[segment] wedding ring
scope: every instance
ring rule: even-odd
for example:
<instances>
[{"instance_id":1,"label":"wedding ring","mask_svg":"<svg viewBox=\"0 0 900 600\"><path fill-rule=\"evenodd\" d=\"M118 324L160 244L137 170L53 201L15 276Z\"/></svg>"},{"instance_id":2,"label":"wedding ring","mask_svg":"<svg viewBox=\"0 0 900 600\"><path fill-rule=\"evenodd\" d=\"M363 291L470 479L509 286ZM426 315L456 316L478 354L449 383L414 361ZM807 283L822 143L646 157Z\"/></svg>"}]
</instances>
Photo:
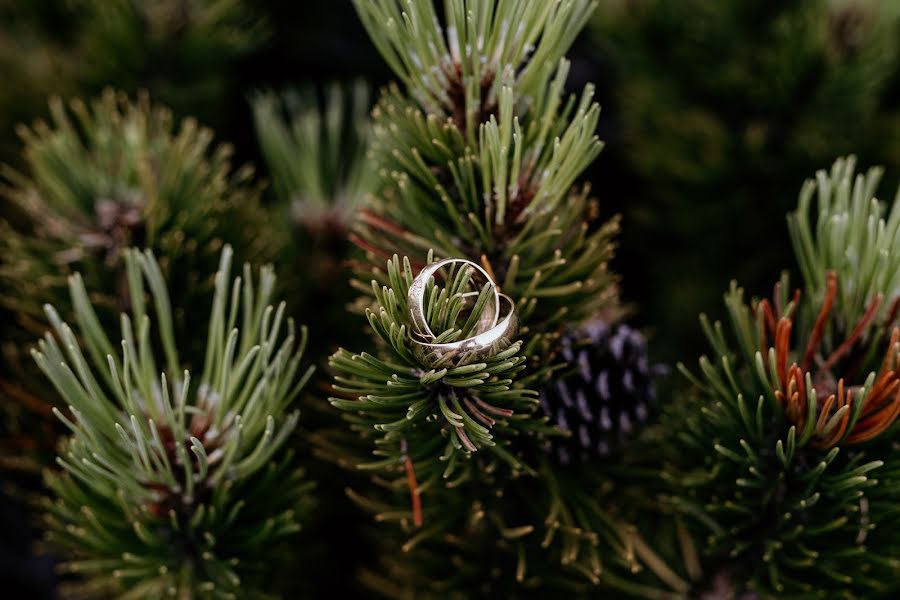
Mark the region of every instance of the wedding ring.
<instances>
[{"instance_id":1,"label":"wedding ring","mask_svg":"<svg viewBox=\"0 0 900 600\"><path fill-rule=\"evenodd\" d=\"M518 321L513 300L505 294L499 294L500 298L507 302L509 306L508 312L498 324L484 332L469 338L449 343L432 343L419 341L413 338L415 355L425 364L432 368L440 368L467 365L494 355L509 347L515 339L518 327Z\"/></svg>"},{"instance_id":2,"label":"wedding ring","mask_svg":"<svg viewBox=\"0 0 900 600\"><path fill-rule=\"evenodd\" d=\"M494 289L494 302L486 307L479 322L479 327L481 331L495 327L498 321L500 308L500 296L490 275L479 265L466 259L450 258L438 261L425 267L414 279L409 289L407 299L413 325L416 333L425 339L433 340L436 336L429 326L425 313L425 294L431 279L440 269L446 266L457 263L466 265L474 269L484 277L486 282L492 284ZM463 297L478 296L478 292L463 293Z\"/></svg>"},{"instance_id":3,"label":"wedding ring","mask_svg":"<svg viewBox=\"0 0 900 600\"><path fill-rule=\"evenodd\" d=\"M518 319L516 314L514 301L508 296L497 291L495 283L485 270L473 262L463 259L446 259L437 262L423 269L415 279L409 289L408 302L414 330L410 334L415 356L424 364L432 368L442 368L470 364L497 354L513 343L518 329ZM433 342L436 338L425 317L425 293L431 279L440 268L455 263L466 264L481 273L494 289L494 303L486 305L473 335L465 339L451 342L439 343ZM506 314L501 318L501 300L505 302ZM467 292L462 297L478 296L480 292Z\"/></svg>"}]
</instances>

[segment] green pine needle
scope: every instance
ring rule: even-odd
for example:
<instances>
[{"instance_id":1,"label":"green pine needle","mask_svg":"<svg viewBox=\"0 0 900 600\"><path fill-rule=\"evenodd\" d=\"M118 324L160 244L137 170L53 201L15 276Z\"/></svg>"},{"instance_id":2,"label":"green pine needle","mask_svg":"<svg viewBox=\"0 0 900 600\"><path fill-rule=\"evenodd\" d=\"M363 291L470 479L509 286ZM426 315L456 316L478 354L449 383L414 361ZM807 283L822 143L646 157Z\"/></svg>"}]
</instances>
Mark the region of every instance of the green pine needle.
<instances>
[{"instance_id":1,"label":"green pine needle","mask_svg":"<svg viewBox=\"0 0 900 600\"><path fill-rule=\"evenodd\" d=\"M801 192L797 210L788 216L788 224L795 253L807 288L814 299L820 302L825 295L826 272L833 271L838 275L840 318L843 323L850 325L860 318L873 298L879 294L887 298L895 298L900 290L900 189L889 207L875 196L884 169L875 167L862 174L855 174L856 157L851 156L835 162L830 172L818 171L815 180L807 181ZM885 320L892 308L889 302L883 302L879 309L877 322ZM814 197L817 210L812 207Z\"/></svg>"},{"instance_id":2,"label":"green pine needle","mask_svg":"<svg viewBox=\"0 0 900 600\"><path fill-rule=\"evenodd\" d=\"M371 190L375 173L371 161L366 160L365 155L371 136L371 126L369 121L370 93L365 83L359 81L350 86L333 84L326 89L320 102L312 89L288 92L280 96L272 92L258 92L252 99L254 119L260 146L269 170L278 203L288 207L297 223L321 220L324 214L333 213L339 222L349 224L357 207Z\"/></svg>"},{"instance_id":3,"label":"green pine needle","mask_svg":"<svg viewBox=\"0 0 900 600\"><path fill-rule=\"evenodd\" d=\"M729 327L700 318L715 355L701 358L699 376L686 372L694 391L682 402L666 408L668 466L663 476L676 488L673 507L690 519L696 537L708 540L705 555L722 570L706 577L728 576L734 589L752 588L766 595L810 595L824 590L852 597L889 596L900 571L896 539L898 480L890 416L897 399L890 383L897 378L897 348L888 343L896 321L898 301L896 242L900 202L895 202L886 221L882 216L885 207L873 197L880 172L877 168L853 178L855 160L838 159L829 176L824 171L802 188L798 210L789 216L790 231L806 286L794 295L787 273L780 280L771 299L746 301L736 282L725 296ZM810 223L810 204L817 190L819 209Z\"/></svg>"},{"instance_id":4,"label":"green pine needle","mask_svg":"<svg viewBox=\"0 0 900 600\"><path fill-rule=\"evenodd\" d=\"M4 168L0 173L7 183L0 192L22 216L0 226L3 259L0 263L0 303L11 310L40 321L42 304L50 302L69 315L66 282L68 274L80 272L89 290L105 294L101 313L115 312L124 302L122 253L132 244L147 246L164 259L161 265L172 288L179 291L179 308L189 308L181 301L207 289L206 280L197 280L195 271L213 272L226 239L241 261L263 262L272 258L284 242L277 236L258 236L267 217L259 203L259 189L251 182L252 168L232 169L230 146L213 144L213 132L189 118L176 125L170 110L152 105L145 93L133 100L109 90L89 104L75 99L67 109L59 98L50 100L52 123L37 122L33 128L21 127L27 173Z\"/></svg>"},{"instance_id":5,"label":"green pine needle","mask_svg":"<svg viewBox=\"0 0 900 600\"><path fill-rule=\"evenodd\" d=\"M456 0L445 1L442 24L432 0L356 2L357 9L372 38L405 87L389 86L374 110L373 154L383 185L355 229L355 241L370 254L369 268L359 267L361 283L373 278L385 284L380 264L394 254L407 255L418 268L431 248L440 256L464 256L488 266L502 290L517 300L520 316L529 325L523 337L527 354L547 355L555 332L562 323L587 318L616 302L615 276L607 270L618 220L598 225L596 203L589 198L589 188L576 185L577 179L603 148L595 133L600 112L589 85L579 97L565 98L564 87L570 65L563 57L594 6L589 0L562 0L540 4L523 0L476 2Z\"/></svg>"},{"instance_id":6,"label":"green pine needle","mask_svg":"<svg viewBox=\"0 0 900 600\"><path fill-rule=\"evenodd\" d=\"M133 598L173 596L222 598L253 597L266 588L265 573L273 569L275 544L297 531L310 502L309 488L284 444L296 425L299 413L290 406L313 370L301 374L299 365L307 334L284 317L284 303L274 308L270 303L275 281L271 267L262 268L256 283L247 264L241 277L230 279L232 250L226 245L215 278L215 295L210 312L205 365L198 376L183 368L174 340L171 304L159 265L150 251L126 250L125 259L131 310L121 316L122 342L117 351L99 324L81 276L69 278L77 332L64 322L50 305L46 309L56 335L47 333L32 355L69 408L54 411L70 431L59 452L60 472L47 471L46 483L55 496L46 502L47 539L67 555L66 569L85 579L88 585Z\"/></svg>"},{"instance_id":7,"label":"green pine needle","mask_svg":"<svg viewBox=\"0 0 900 600\"><path fill-rule=\"evenodd\" d=\"M484 450L517 471L525 468L513 454L498 452L508 446L515 435L540 428L543 419L535 417L536 393L517 385L525 358L520 355L521 342L514 343L477 363L435 368L421 363L415 354L415 342L409 337L412 325L406 297L413 278L409 260L395 257L386 265L393 287L373 285L376 305L367 312L371 328L384 345L383 358L341 349L331 357L330 364L336 373L332 406L351 413L354 425L362 430L362 436L377 447L375 460L362 462L359 467L402 476L406 457L410 457L420 481L429 486L462 476L473 476L471 454ZM460 315L463 301L462 292L471 276L470 270L460 269L441 287L434 285L425 297L435 299L429 324L439 340L450 342L468 336L488 303L476 301L468 316ZM489 285L481 294L492 293Z\"/></svg>"}]
</instances>

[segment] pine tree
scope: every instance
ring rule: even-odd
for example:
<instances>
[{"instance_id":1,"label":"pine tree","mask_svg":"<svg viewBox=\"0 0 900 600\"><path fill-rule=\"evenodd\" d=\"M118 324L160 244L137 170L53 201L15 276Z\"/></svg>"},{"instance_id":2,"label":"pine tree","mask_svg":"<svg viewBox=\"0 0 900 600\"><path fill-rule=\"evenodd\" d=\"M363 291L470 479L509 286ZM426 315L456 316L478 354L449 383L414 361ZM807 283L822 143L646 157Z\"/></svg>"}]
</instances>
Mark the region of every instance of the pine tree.
<instances>
[{"instance_id":1,"label":"pine tree","mask_svg":"<svg viewBox=\"0 0 900 600\"><path fill-rule=\"evenodd\" d=\"M359 594L393 598L566 597L653 598L894 598L900 594L898 419L900 406L900 192L891 204L877 198L882 168L857 173L855 157L840 159L802 187L782 241L758 239L807 164L853 149L897 167L892 86L899 54L891 32L900 15L892 4L849 0L750 4L655 0L353 0L362 23L398 81L382 90L371 113L369 88L361 83L249 97L256 137L270 183L266 204L250 167L232 168L230 146L214 144L212 132L137 95L109 92L92 102L50 100L51 121L20 128L24 159L0 172L1 476L13 468L37 502L45 549L60 556L63 597L256 598ZM106 72L129 91L149 77L153 96L173 101L178 115L235 85L224 72L263 35L255 7L239 0L167 0L157 4L78 0L85 13L70 24L73 69L60 69L60 89L97 86ZM771 297L753 297L734 282L725 295L724 322L700 318L711 352L673 378L651 358L658 344L625 322L633 311L619 299L619 278L610 269L619 228L582 181L603 147L593 85L570 95L568 52L588 22L601 32L620 81L608 91L620 112L607 131L619 134L625 179L593 178L612 196L632 177L628 267L651 230L669 236L653 246L654 294L643 294L667 353L695 356L680 320L724 268L734 268L750 291L767 264L799 268L777 280ZM736 262L725 250L686 274L681 250L661 257L659 246L728 212L724 234L753 250ZM327 379L307 388L313 369L302 371L307 318L314 322L313 362L329 351ZM0 9L16 16L12 47L0 38L0 66L43 9ZM735 229L735 207L750 198L758 209ZM446 346L496 333L488 344L449 351Z\"/></svg>"},{"instance_id":2,"label":"pine tree","mask_svg":"<svg viewBox=\"0 0 900 600\"><path fill-rule=\"evenodd\" d=\"M170 111L152 104L144 93L133 100L110 91L88 104L75 99L68 110L58 98L51 101L52 124L38 122L31 128L21 127L26 168L22 172L4 166L2 195L8 220L0 223L0 308L4 316L3 366L0 375L0 388L7 432L17 435L8 455L16 464L32 454L24 449L39 443L38 453L51 450L56 431L50 411L56 397L50 389L40 389L39 379L23 350L46 326L42 305L52 303L66 320L73 315L66 282L68 275L78 270L92 294L103 327L115 326L117 313L128 305L129 293L122 254L132 244L150 248L159 256L167 282L176 293L175 331L185 360L198 365L205 352L187 325L205 313L213 283L203 273L214 273L223 244L227 239L241 261L261 262L274 259L283 244L276 232L260 237L266 219L249 166L234 170L230 162L231 147L213 144L213 133L190 118L176 125Z\"/></svg>"},{"instance_id":3,"label":"pine tree","mask_svg":"<svg viewBox=\"0 0 900 600\"><path fill-rule=\"evenodd\" d=\"M854 158L837 160L830 173L822 171L801 190L798 208L787 218L803 285L793 292L786 274L777 282L772 298L745 300L743 290L733 283L725 298L729 326L701 318L714 355L700 359L700 376L681 367L695 387L685 402L671 404L668 416L666 479L672 487L671 501L678 510L694 516L696 538L706 540L707 579L698 588L723 579L733 591L753 590L765 597L891 597L896 594L900 563L896 539L899 464L894 449L900 403L900 330L896 324L900 302L900 195L889 207L875 198L880 168L856 175Z\"/></svg>"},{"instance_id":4,"label":"pine tree","mask_svg":"<svg viewBox=\"0 0 900 600\"><path fill-rule=\"evenodd\" d=\"M452 3L446 6L448 35L436 25L432 3L417 3L407 11L422 24L406 23L398 3L382 2L357 8L375 44L406 87L406 93L391 85L374 110L375 132L372 150L387 188L363 214L354 239L376 259L371 275L384 283L383 262L396 253L410 257L413 267L421 268L429 249L444 257L466 256L483 263L501 287L521 304L520 316L530 327L528 348L545 343L559 323L591 316L615 299L614 277L606 268L618 222L598 223L596 201L590 198L588 186L573 186L576 178L603 148L595 133L600 108L592 102L593 88L589 85L579 97L565 97L563 90L569 65L563 56L588 17L591 2L555 3L543 6ZM518 36L501 32L520 20ZM368 277L360 277L363 288L368 289Z\"/></svg>"},{"instance_id":5,"label":"pine tree","mask_svg":"<svg viewBox=\"0 0 900 600\"><path fill-rule=\"evenodd\" d=\"M269 305L276 281L271 267L262 268L256 281L248 264L240 277L230 280L232 249L226 245L216 274L203 369L184 370L175 340L173 312L163 274L151 252L126 251L124 256L131 311L121 316L122 349L115 350L90 303L84 280L77 274L68 278L77 329L72 329L49 304L46 309L56 335L48 332L32 356L68 405L68 410L53 410L71 432L61 446L58 472L47 472L46 484L55 497L46 501L47 540L67 553L66 571L80 576L79 586L85 593L130 598L260 598L270 587L269 573L284 562L285 547L276 543L297 531L309 503L309 489L285 445L299 414L288 409L312 370L299 377L299 365L306 337L285 314L285 304Z\"/></svg>"},{"instance_id":6,"label":"pine tree","mask_svg":"<svg viewBox=\"0 0 900 600\"><path fill-rule=\"evenodd\" d=\"M627 521L643 502L617 502L609 508L609 498L629 496L635 481L608 486L608 469L628 471L611 460L562 469L545 448L549 438L567 435L539 411L537 388L566 364L557 355L560 332L615 306L615 278L607 267L618 222L598 223L596 202L576 179L603 147L595 134L599 111L590 86L579 96L565 97L564 88L569 64L563 56L590 15L592 2L573 0L544 3L448 0L441 14L430 0L405 3L385 0L355 4L374 42L403 85L387 87L375 108L372 153L381 179L380 190L360 214L352 239L367 253L354 281L376 340L374 353L340 350L330 359L335 375L333 405L346 413L348 431L322 436L321 451L340 463L372 474L371 483L355 485L350 494L379 521L395 522L399 527L378 529L381 563L362 575L375 590L394 596L436 597L496 594L517 596L555 585L583 591L601 582L622 590L632 586L617 574L662 564ZM481 265L502 292L512 298L521 323L520 340L477 360L436 364L417 351L407 295L416 273L439 258L467 258ZM460 340L477 331L495 287L469 268L459 268L427 286L428 325L442 341ZM665 572L674 587L684 585L676 575ZM477 299L466 301L465 289L474 289Z\"/></svg>"}]
</instances>

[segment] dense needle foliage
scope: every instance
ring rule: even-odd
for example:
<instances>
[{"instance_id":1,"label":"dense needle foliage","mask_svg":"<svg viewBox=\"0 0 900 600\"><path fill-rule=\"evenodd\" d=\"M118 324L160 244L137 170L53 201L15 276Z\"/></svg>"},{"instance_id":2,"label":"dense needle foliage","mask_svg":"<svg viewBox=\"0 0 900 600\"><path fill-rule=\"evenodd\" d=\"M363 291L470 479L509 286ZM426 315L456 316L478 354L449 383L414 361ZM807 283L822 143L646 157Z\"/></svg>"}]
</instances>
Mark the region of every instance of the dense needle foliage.
<instances>
[{"instance_id":1,"label":"dense needle foliage","mask_svg":"<svg viewBox=\"0 0 900 600\"><path fill-rule=\"evenodd\" d=\"M241 277L231 280L232 250L226 246L217 272L203 369L185 370L174 341L172 308L160 267L150 252L126 251L125 262L131 301L129 313L121 315L122 343L117 351L99 324L80 275L71 276L70 285L77 329L70 328L50 305L46 307L56 335L48 333L32 355L69 407L55 412L71 432L62 444L58 461L63 470L46 473L46 483L54 496L45 503L48 540L68 554L65 569L84 577L83 587L97 594L110 593L130 598L195 597L256 597L273 567L284 559L283 547L275 544L299 529L302 516L309 505L309 489L285 444L299 417L290 406L311 371L299 377L299 365L306 335L284 317L285 305L269 305L275 281L271 266L261 270L256 283L248 264Z\"/></svg>"},{"instance_id":2,"label":"dense needle foliage","mask_svg":"<svg viewBox=\"0 0 900 600\"><path fill-rule=\"evenodd\" d=\"M736 283L725 296L729 326L701 319L714 353L700 360L700 377L685 371L696 389L686 403L671 406L670 468L663 473L674 488L672 502L685 513L699 518L697 535L705 537L711 563L728 572L737 589L748 588L777 596L835 593L848 597L886 596L896 588L899 565L895 535L898 467L892 448L896 419L900 411L900 331L897 324L900 289L896 282L900 226L900 201L887 206L875 198L880 169L857 175L853 158L838 160L830 173L822 171L802 188L798 210L789 216L790 230L803 277L803 287L792 291L787 274L776 284L773 298L747 301Z\"/></svg>"},{"instance_id":3,"label":"dense needle foliage","mask_svg":"<svg viewBox=\"0 0 900 600\"><path fill-rule=\"evenodd\" d=\"M372 55L352 57L357 67L380 56L396 80L377 92L336 65L352 40L274 15L307 14L297 3L216 0L0 2L0 62L10 92L0 93L0 122L43 113L46 94L88 98L108 84L117 87L91 100L51 98L46 119L17 129L25 147L0 173L0 492L28 507L60 571L60 596L78 598L273 598L280 597L495 598L892 598L900 596L900 460L900 197L878 197L880 180L896 181L900 4L867 0L732 2L642 0L351 0ZM188 114L224 128L263 168L233 167L231 149ZM723 318L684 319L721 289L726 273L737 276L725 295ZM291 66L290 83L270 58L295 44L324 50ZM855 157L842 158L795 191L801 176L849 151L887 166L857 173ZM669 378L656 357L694 357L705 336L709 353ZM611 268L622 209L624 294ZM326 368L318 381L301 368L303 352ZM298 38L265 46L269 31ZM0 596L31 596L0 582ZM772 266L787 269L771 288Z\"/></svg>"}]
</instances>

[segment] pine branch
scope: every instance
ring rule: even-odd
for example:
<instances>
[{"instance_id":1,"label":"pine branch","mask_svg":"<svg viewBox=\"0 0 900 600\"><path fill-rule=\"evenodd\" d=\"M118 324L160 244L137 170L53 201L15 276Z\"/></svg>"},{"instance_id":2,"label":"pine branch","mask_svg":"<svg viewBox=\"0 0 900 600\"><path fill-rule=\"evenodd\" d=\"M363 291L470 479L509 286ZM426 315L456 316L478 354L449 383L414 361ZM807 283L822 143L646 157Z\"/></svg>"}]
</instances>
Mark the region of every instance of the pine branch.
<instances>
[{"instance_id":1,"label":"pine branch","mask_svg":"<svg viewBox=\"0 0 900 600\"><path fill-rule=\"evenodd\" d=\"M547 439L569 433L550 426L546 417L535 414L536 394L528 389L518 342L482 362L437 368L422 363L407 332L413 329L406 297L413 278L410 261L395 258L386 265L390 287L372 284L376 305L366 313L381 350L378 356L339 350L329 362L335 374L333 406L346 412L347 434L324 433L316 440L321 454L337 463L371 474L371 484L360 492L354 485L350 496L380 522L396 523L399 529L379 532L379 544L385 548L385 568L423 595L444 590L471 590L486 584L482 553L491 547L494 558L508 566L497 571L490 590L520 590L532 586L570 586L585 592L598 584L624 590L623 576L642 570L654 553L644 542L641 555L634 551L638 533L628 524L640 510L651 510L626 458L574 468L560 467L543 448ZM435 284L426 296L431 331L439 332L437 338L451 340L466 337L487 304L476 300L471 313L461 312L463 295L472 272L463 268L449 276L442 287ZM660 598L687 588L679 576L660 569L669 581L649 578L642 590L654 589ZM444 554L469 557L447 565L433 559ZM402 560L389 557L401 547L406 554ZM489 285L480 291L481 300L492 291ZM621 577L606 578L605 573L619 573Z\"/></svg>"},{"instance_id":2,"label":"pine branch","mask_svg":"<svg viewBox=\"0 0 900 600\"><path fill-rule=\"evenodd\" d=\"M365 83L358 81L351 86L330 85L319 100L314 88L287 92L280 96L272 92L259 92L252 99L254 119L260 146L268 168L277 202L288 208L295 223L310 229L321 228L326 221L332 221L342 230L352 223L355 210L372 188L374 175L370 161L365 160L365 154L371 135L368 113L370 106L370 92Z\"/></svg>"},{"instance_id":3,"label":"pine branch","mask_svg":"<svg viewBox=\"0 0 900 600\"><path fill-rule=\"evenodd\" d=\"M425 515L422 527L415 526L408 509L398 509L398 500L409 491L388 482L375 480L384 488L380 494L367 489L365 496L354 488L349 491L352 499L381 523L395 524L396 528L382 527L373 532L379 562L363 570L362 583L384 597L470 597L474 594L525 597L545 597L549 592L582 596L605 593L620 597L675 599L689 590L688 577L672 571L650 546L667 537L664 528L672 526L672 519L659 519L659 527L645 538L629 523L639 512L658 514L649 486L636 484L635 466L627 456L614 465L594 464L592 469L563 469L546 455L534 457L535 476L510 479L502 470L480 469L476 478L441 487L429 487L424 501ZM686 558L697 553L686 551Z\"/></svg>"},{"instance_id":4,"label":"pine branch","mask_svg":"<svg viewBox=\"0 0 900 600\"><path fill-rule=\"evenodd\" d=\"M68 111L59 99L51 100L52 126L39 121L33 128L20 127L29 174L3 169L5 199L22 212L22 225L5 224L3 237L2 303L17 312L38 318L43 302L64 299L66 274L79 269L91 290L117 290L108 272L121 275L120 255L130 244L143 243L165 258L169 282L176 276L191 278L190 266L210 266L213 270L224 239L228 239L243 260L271 258L281 241L256 234L265 217L258 203L258 191L251 183L252 170L249 166L233 171L230 163L231 147L224 145L213 146L213 133L189 118L176 127L169 110L151 105L147 95L139 95L135 102L109 91L89 105L75 99ZM120 298L105 301L115 308L121 307L124 290L118 285Z\"/></svg>"},{"instance_id":5,"label":"pine branch","mask_svg":"<svg viewBox=\"0 0 900 600\"><path fill-rule=\"evenodd\" d=\"M276 281L271 267L263 268L255 284L248 264L241 277L230 280L232 252L226 245L216 277L204 366L196 380L182 364L174 339L172 309L160 266L151 252L125 251L125 261L132 311L121 316L122 348L117 352L98 321L81 276L69 277L78 335L49 305L46 309L56 335L46 334L32 355L68 405L68 411L54 411L70 431L57 460L63 471L46 473L46 483L56 498L46 501L48 540L68 554L67 570L85 578L87 586L133 598L173 595L180 597L257 597L266 587L265 572L273 570L275 544L297 531L310 501L310 484L304 481L284 443L298 422L298 413L288 409L312 371L299 376L299 364L307 336L284 317L285 303L276 308L269 304Z\"/></svg>"},{"instance_id":6,"label":"pine branch","mask_svg":"<svg viewBox=\"0 0 900 600\"><path fill-rule=\"evenodd\" d=\"M331 357L330 366L336 371L334 391L341 396L329 399L336 408L350 412L352 426L373 448L378 459L358 466L397 476L406 484L405 464L408 457L414 465L420 488L425 489L435 486L442 480L461 481L478 475L471 459L474 453L484 450L491 454L489 462L503 461L516 473L526 468L507 448L513 436L543 429L541 420L533 416L537 401L535 392L514 385L524 367L520 341L498 349L494 355L474 363L431 366L416 355L415 344L407 333L413 327L406 297L413 278L410 262L395 257L386 265L391 287L372 284L377 306L367 311L370 328L383 344L383 357L340 350ZM444 287L435 284L428 293L432 330L439 333L436 339L449 342L469 336L487 306L487 296L493 293L491 285L484 287L470 313L463 313L463 291L471 280L472 269L460 269L450 276Z\"/></svg>"},{"instance_id":7,"label":"pine branch","mask_svg":"<svg viewBox=\"0 0 900 600\"><path fill-rule=\"evenodd\" d=\"M356 227L355 239L372 260L359 268L360 281L385 280L380 265L394 254L410 256L413 266L420 267L429 249L443 257L467 257L485 264L505 292L515 297L525 328L526 353L546 353L554 331L565 320L579 321L615 301L614 276L606 270L618 221L596 225L596 209L587 188L573 187L579 175L603 148L595 133L600 108L592 102L593 90L589 85L580 97L562 98L569 66L563 57L593 6L588 0L570 0L545 3L448 0L442 25L432 2L422 0L403 5L393 0L357 3L357 9L373 40L406 88L389 87L372 113L375 123L373 155L379 166L383 188Z\"/></svg>"},{"instance_id":8,"label":"pine branch","mask_svg":"<svg viewBox=\"0 0 900 600\"><path fill-rule=\"evenodd\" d=\"M587 0L567 0L544 3L448 0L440 17L433 1L432 0L357 2L356 7L374 42L404 86L389 86L374 109L372 157L378 166L381 186L354 226L353 239L366 253L366 260L355 264L354 288L366 295L359 301L376 336L377 353L339 351L330 360L335 376L333 405L347 412L348 431L323 434L317 443L322 454L342 465L369 469L370 486L354 486L350 496L379 520L399 526L379 530L385 569L415 595L451 595L466 591L516 595L538 585L543 591L557 585L586 592L601 584L601 573L615 570L624 576L605 580L622 590L625 570L641 569L626 516L598 500L609 492L605 470L574 469L567 474L547 457L546 438L566 434L537 413L532 386L546 381L558 366L553 363L559 331L616 304L615 277L607 268L618 223L597 223L597 204L577 179L603 147L595 134L599 113L590 85L579 97L563 98L569 64L563 57L594 5ZM465 257L480 263L503 292L515 300L523 340L481 363L437 369L419 362L408 334L412 323L405 297L414 275L436 257ZM430 289L432 330L449 339L462 339L471 326L445 317L460 315L460 272L455 272L438 288ZM478 321L478 304L466 317L470 324ZM532 356L534 369L524 371L524 356ZM665 586L654 588L665 598Z\"/></svg>"},{"instance_id":9,"label":"pine branch","mask_svg":"<svg viewBox=\"0 0 900 600\"><path fill-rule=\"evenodd\" d=\"M841 311L834 316L843 328L849 329L864 313L874 298L879 295L889 300L900 288L900 203L896 199L889 209L874 196L884 169L871 167L867 173L854 175L856 158L851 156L835 162L829 174L824 170L817 173L815 181L808 181L801 191L798 209L789 215L788 222L792 242L808 292L817 303L821 303L828 293L828 273L833 272L838 280L837 308ZM880 303L874 323L889 325L897 315L898 305L885 301ZM811 206L815 196L817 211Z\"/></svg>"},{"instance_id":10,"label":"pine branch","mask_svg":"<svg viewBox=\"0 0 900 600\"><path fill-rule=\"evenodd\" d=\"M672 436L666 480L677 489L672 506L695 519L697 534L708 538L708 559L734 572L734 588L750 587L766 594L842 593L848 595L889 595L900 568L895 540L896 512L887 506L897 501L897 463L891 443L900 408L897 312L882 307L896 304L897 292L891 247L896 225L880 218L882 207L874 197L878 171L853 179L854 160L837 160L830 178L823 172L802 188L798 210L788 218L806 287L791 294L787 274L776 285L773 298L746 302L736 283L725 296L731 330L700 317L715 356L700 358L700 376L680 367L693 383L695 394L667 412ZM817 190L820 208L814 230L808 220L810 199Z\"/></svg>"},{"instance_id":11,"label":"pine branch","mask_svg":"<svg viewBox=\"0 0 900 600\"><path fill-rule=\"evenodd\" d=\"M474 143L479 128L499 105L502 87L513 85L521 98L542 98L546 92L553 71L585 24L593 6L591 2L580 0L544 3L514 2L499 4L494 1L477 3L458 0L446 1L444 9L445 27L440 26L435 5L431 2L402 3L395 0L378 0L374 2L353 2L375 46L407 89L409 95L427 114L450 116L458 128L466 132L468 140Z\"/></svg>"},{"instance_id":12,"label":"pine branch","mask_svg":"<svg viewBox=\"0 0 900 600\"><path fill-rule=\"evenodd\" d=\"M371 138L370 91L365 83L358 81L350 85L332 84L323 90L304 88L279 95L272 92L258 92L251 98L257 137L272 184L270 196L275 218L271 224L289 238L282 260L288 267L282 280L293 314L305 314L314 311L317 317L310 325L314 343L311 351L316 360L326 357L338 345L358 336L359 327L346 317L345 307L352 302L354 293L345 283L350 276L348 265L355 248L347 239L359 208L375 187L377 180L373 163L366 155Z\"/></svg>"},{"instance_id":13,"label":"pine branch","mask_svg":"<svg viewBox=\"0 0 900 600\"><path fill-rule=\"evenodd\" d=\"M74 315L67 291L67 276L79 271L96 305L100 322L107 328L115 326L117 313L126 307L130 297L122 255L131 244L148 246L160 258L161 268L175 296L174 329L185 361L198 362L205 353L201 343L193 337L187 324L206 317L206 307L212 292L212 279L202 274L215 271L223 243L228 239L240 261L271 261L284 243L277 231L261 237L266 219L250 167L232 170L230 146L213 144L213 133L190 118L176 124L169 110L151 104L145 93L133 100L109 91L89 104L74 99L67 109L59 99L50 100L52 121L21 128L26 169L21 172L2 166L0 196L5 200L9 222L0 222L0 310L4 311L6 345L0 375L5 406L32 407L15 417L35 434L46 430L52 453L54 422L46 420L50 407L58 404L53 390L34 383L41 379L28 359L18 356L22 347L47 327L42 307L46 302L56 306L64 320Z\"/></svg>"}]
</instances>

